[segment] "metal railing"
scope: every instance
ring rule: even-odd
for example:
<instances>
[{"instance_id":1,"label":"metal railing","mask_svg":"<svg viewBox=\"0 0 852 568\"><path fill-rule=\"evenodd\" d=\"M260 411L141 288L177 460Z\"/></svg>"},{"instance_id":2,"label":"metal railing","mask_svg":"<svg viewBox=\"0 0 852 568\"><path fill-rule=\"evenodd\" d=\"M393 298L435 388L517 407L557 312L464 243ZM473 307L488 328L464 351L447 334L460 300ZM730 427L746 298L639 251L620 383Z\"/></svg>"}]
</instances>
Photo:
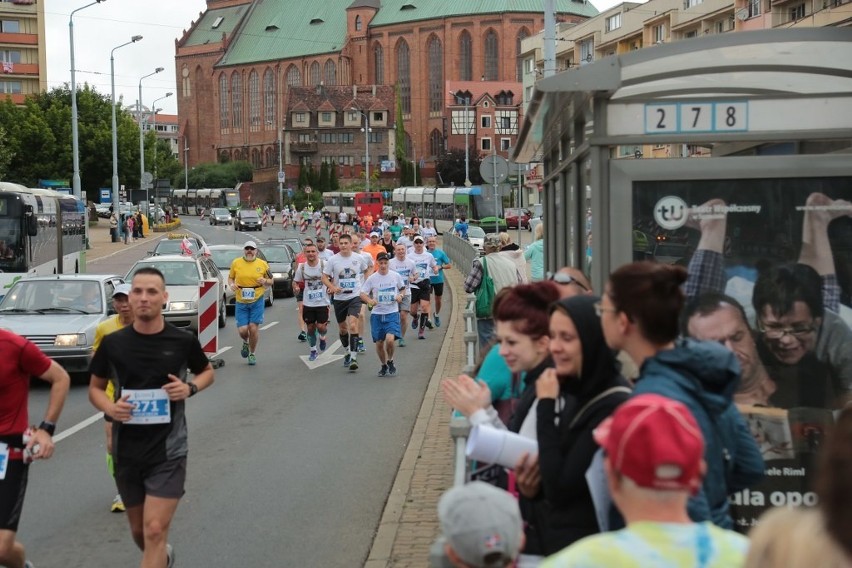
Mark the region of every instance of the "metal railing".
<instances>
[{"instance_id":1,"label":"metal railing","mask_svg":"<svg viewBox=\"0 0 852 568\"><path fill-rule=\"evenodd\" d=\"M473 260L479 257L479 251L467 241L456 236L451 233L447 232L443 234L443 241L442 243L443 249L451 259L454 265L463 275L467 276L470 272Z\"/></svg>"}]
</instances>

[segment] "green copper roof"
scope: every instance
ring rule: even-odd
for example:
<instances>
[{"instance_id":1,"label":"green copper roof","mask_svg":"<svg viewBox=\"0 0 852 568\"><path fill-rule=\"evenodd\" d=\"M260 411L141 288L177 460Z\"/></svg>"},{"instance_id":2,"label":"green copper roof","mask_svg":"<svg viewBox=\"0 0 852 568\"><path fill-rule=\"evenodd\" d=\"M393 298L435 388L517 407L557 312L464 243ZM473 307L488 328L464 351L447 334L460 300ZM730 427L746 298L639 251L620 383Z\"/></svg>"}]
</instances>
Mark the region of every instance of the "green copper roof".
<instances>
[{"instance_id":1,"label":"green copper roof","mask_svg":"<svg viewBox=\"0 0 852 568\"><path fill-rule=\"evenodd\" d=\"M191 33L184 46L192 46L201 45L209 43L217 43L221 41L223 33L230 35L239 22L242 16L248 8L248 6L233 7L209 10L205 12L195 28Z\"/></svg>"},{"instance_id":2,"label":"green copper roof","mask_svg":"<svg viewBox=\"0 0 852 568\"><path fill-rule=\"evenodd\" d=\"M382 8L370 23L370 27L389 25L435 18L506 13L543 13L543 0L382 0ZM590 2L571 0L555 0L556 13L567 13L591 17L600 13Z\"/></svg>"}]
</instances>

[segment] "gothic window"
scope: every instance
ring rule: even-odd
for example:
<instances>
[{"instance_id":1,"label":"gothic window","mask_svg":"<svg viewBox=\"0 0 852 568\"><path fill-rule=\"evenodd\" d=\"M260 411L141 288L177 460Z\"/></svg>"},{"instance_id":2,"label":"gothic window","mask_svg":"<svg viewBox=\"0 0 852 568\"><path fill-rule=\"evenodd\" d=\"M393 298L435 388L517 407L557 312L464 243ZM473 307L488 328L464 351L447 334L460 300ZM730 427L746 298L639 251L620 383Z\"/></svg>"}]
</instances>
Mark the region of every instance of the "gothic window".
<instances>
[{"instance_id":1,"label":"gothic window","mask_svg":"<svg viewBox=\"0 0 852 568\"><path fill-rule=\"evenodd\" d=\"M261 153L257 148L253 148L251 152L251 160L252 164L255 169L259 169L261 166Z\"/></svg>"},{"instance_id":2,"label":"gothic window","mask_svg":"<svg viewBox=\"0 0 852 568\"><path fill-rule=\"evenodd\" d=\"M267 69L264 75L264 119L266 124L271 125L276 124L276 104L275 81L275 74L271 69Z\"/></svg>"},{"instance_id":3,"label":"gothic window","mask_svg":"<svg viewBox=\"0 0 852 568\"><path fill-rule=\"evenodd\" d=\"M402 109L403 114L410 114L411 110L411 93L410 70L410 53L408 45L402 38L397 46L397 79L399 86Z\"/></svg>"},{"instance_id":4,"label":"gothic window","mask_svg":"<svg viewBox=\"0 0 852 568\"><path fill-rule=\"evenodd\" d=\"M220 127L223 129L228 129L230 124L229 119L229 83L228 78L224 72L220 76L219 85L220 107Z\"/></svg>"},{"instance_id":5,"label":"gothic window","mask_svg":"<svg viewBox=\"0 0 852 568\"><path fill-rule=\"evenodd\" d=\"M324 84L328 86L337 85L336 76L336 66L333 60L330 59L325 62L324 68Z\"/></svg>"},{"instance_id":6,"label":"gothic window","mask_svg":"<svg viewBox=\"0 0 852 568\"><path fill-rule=\"evenodd\" d=\"M319 63L315 61L311 64L310 69L310 80L309 85L312 86L319 85L321 78L320 71L320 67Z\"/></svg>"},{"instance_id":7,"label":"gothic window","mask_svg":"<svg viewBox=\"0 0 852 568\"><path fill-rule=\"evenodd\" d=\"M465 30L461 34L459 38L459 80L464 81L468 81L472 80L472 39L469 33Z\"/></svg>"},{"instance_id":8,"label":"gothic window","mask_svg":"<svg viewBox=\"0 0 852 568\"><path fill-rule=\"evenodd\" d=\"M355 22L355 30L357 31L361 31L362 29L362 20L360 15L356 15Z\"/></svg>"},{"instance_id":9,"label":"gothic window","mask_svg":"<svg viewBox=\"0 0 852 568\"><path fill-rule=\"evenodd\" d=\"M375 78L375 84L380 85L384 85L384 63L383 50L380 44L376 43L374 47L374 56Z\"/></svg>"},{"instance_id":10,"label":"gothic window","mask_svg":"<svg viewBox=\"0 0 852 568\"><path fill-rule=\"evenodd\" d=\"M243 108L242 91L242 86L241 77L239 72L233 72L231 79L231 95L233 119L233 126L235 129L242 128L242 112Z\"/></svg>"},{"instance_id":11,"label":"gothic window","mask_svg":"<svg viewBox=\"0 0 852 568\"><path fill-rule=\"evenodd\" d=\"M259 77L258 73L254 70L252 70L249 76L249 120L251 126L259 126L261 118L260 113Z\"/></svg>"},{"instance_id":12,"label":"gothic window","mask_svg":"<svg viewBox=\"0 0 852 568\"><path fill-rule=\"evenodd\" d=\"M272 147L267 147L265 154L265 163L267 167L273 166L274 165L278 165L277 155Z\"/></svg>"},{"instance_id":13,"label":"gothic window","mask_svg":"<svg viewBox=\"0 0 852 568\"><path fill-rule=\"evenodd\" d=\"M516 41L516 82L523 82L523 59L521 55L522 47L522 41L530 35L529 31L525 28L522 28L518 33Z\"/></svg>"},{"instance_id":14,"label":"gothic window","mask_svg":"<svg viewBox=\"0 0 852 568\"><path fill-rule=\"evenodd\" d=\"M295 65L291 65L288 69L286 76L286 82L287 86L293 87L297 87L302 86L302 79L300 70Z\"/></svg>"},{"instance_id":15,"label":"gothic window","mask_svg":"<svg viewBox=\"0 0 852 568\"><path fill-rule=\"evenodd\" d=\"M443 137L440 131L434 128L430 136L430 154L437 157L444 153L443 142Z\"/></svg>"},{"instance_id":16,"label":"gothic window","mask_svg":"<svg viewBox=\"0 0 852 568\"><path fill-rule=\"evenodd\" d=\"M485 56L484 80L488 81L494 81L498 80L499 56L497 35L494 30L490 30L486 33L484 42Z\"/></svg>"},{"instance_id":17,"label":"gothic window","mask_svg":"<svg viewBox=\"0 0 852 568\"><path fill-rule=\"evenodd\" d=\"M431 112L441 112L443 104L443 58L442 45L440 41L437 37L433 36L429 42L428 47L429 90L429 107Z\"/></svg>"}]
</instances>

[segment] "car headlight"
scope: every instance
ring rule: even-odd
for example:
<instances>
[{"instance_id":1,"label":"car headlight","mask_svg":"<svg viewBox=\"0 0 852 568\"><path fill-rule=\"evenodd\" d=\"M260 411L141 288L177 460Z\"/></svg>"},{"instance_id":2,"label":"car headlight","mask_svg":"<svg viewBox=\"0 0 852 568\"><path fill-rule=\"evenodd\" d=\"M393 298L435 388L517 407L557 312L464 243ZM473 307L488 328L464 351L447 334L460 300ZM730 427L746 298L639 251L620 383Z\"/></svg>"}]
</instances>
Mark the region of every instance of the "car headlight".
<instances>
[{"instance_id":1,"label":"car headlight","mask_svg":"<svg viewBox=\"0 0 852 568\"><path fill-rule=\"evenodd\" d=\"M169 311L192 311L197 309L197 304L193 301L186 301L182 302L169 302Z\"/></svg>"},{"instance_id":2,"label":"car headlight","mask_svg":"<svg viewBox=\"0 0 852 568\"><path fill-rule=\"evenodd\" d=\"M284 277L284 274L279 272L277 273L272 273L273 279L279 279Z\"/></svg>"},{"instance_id":3,"label":"car headlight","mask_svg":"<svg viewBox=\"0 0 852 568\"><path fill-rule=\"evenodd\" d=\"M85 334L63 334L55 336L54 346L66 347L70 347L87 344L87 338Z\"/></svg>"}]
</instances>

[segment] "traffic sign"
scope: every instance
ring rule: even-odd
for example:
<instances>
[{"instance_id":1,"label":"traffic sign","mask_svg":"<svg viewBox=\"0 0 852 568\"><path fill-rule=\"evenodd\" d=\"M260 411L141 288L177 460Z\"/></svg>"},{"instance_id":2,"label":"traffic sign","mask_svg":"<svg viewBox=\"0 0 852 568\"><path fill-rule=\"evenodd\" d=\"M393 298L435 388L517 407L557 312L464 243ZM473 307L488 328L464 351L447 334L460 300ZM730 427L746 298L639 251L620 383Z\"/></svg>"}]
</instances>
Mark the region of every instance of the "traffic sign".
<instances>
[{"instance_id":1,"label":"traffic sign","mask_svg":"<svg viewBox=\"0 0 852 568\"><path fill-rule=\"evenodd\" d=\"M500 183L505 180L508 175L508 162L500 156L493 154L482 159L480 166L480 173L483 179L488 183Z\"/></svg>"},{"instance_id":2,"label":"traffic sign","mask_svg":"<svg viewBox=\"0 0 852 568\"><path fill-rule=\"evenodd\" d=\"M278 178L277 178L279 183L285 183L286 181L286 172L284 171L279 171L278 174Z\"/></svg>"}]
</instances>

